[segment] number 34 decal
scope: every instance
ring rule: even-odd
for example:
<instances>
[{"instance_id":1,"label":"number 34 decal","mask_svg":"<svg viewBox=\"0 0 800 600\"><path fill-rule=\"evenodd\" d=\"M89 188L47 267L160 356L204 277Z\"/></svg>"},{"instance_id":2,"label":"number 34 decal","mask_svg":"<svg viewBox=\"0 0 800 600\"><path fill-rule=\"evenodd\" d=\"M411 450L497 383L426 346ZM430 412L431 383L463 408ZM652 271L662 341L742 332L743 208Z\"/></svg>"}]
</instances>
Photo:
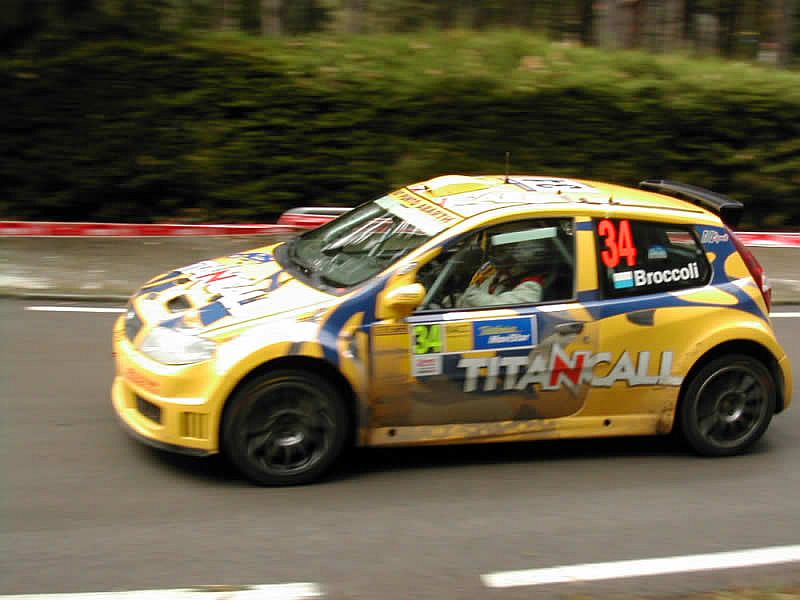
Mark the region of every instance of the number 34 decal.
<instances>
[{"instance_id":1,"label":"number 34 decal","mask_svg":"<svg viewBox=\"0 0 800 600\"><path fill-rule=\"evenodd\" d=\"M442 352L443 348L442 339L441 325L437 324L432 324L426 325L415 325L413 330L414 336L414 354L424 354L432 352Z\"/></svg>"},{"instance_id":2,"label":"number 34 decal","mask_svg":"<svg viewBox=\"0 0 800 600\"><path fill-rule=\"evenodd\" d=\"M619 221L618 226L612 221L608 219L603 219L598 224L598 235L604 243L604 248L601 252L601 258L605 266L609 268L616 268L624 257L626 261L627 266L631 267L636 265L637 250L633 242L633 238L629 221L627 219Z\"/></svg>"}]
</instances>

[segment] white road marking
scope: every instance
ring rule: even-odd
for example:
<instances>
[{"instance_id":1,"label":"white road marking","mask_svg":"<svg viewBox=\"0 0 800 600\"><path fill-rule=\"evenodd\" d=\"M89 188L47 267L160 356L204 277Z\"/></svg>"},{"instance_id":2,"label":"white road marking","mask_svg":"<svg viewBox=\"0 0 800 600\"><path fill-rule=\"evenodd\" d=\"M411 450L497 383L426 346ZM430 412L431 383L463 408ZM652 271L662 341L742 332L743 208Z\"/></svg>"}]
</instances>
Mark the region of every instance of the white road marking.
<instances>
[{"instance_id":1,"label":"white road marking","mask_svg":"<svg viewBox=\"0 0 800 600\"><path fill-rule=\"evenodd\" d=\"M0 595L0 600L163 600L298 600L323 596L321 588L315 583L290 583L286 584L243 586L201 586L195 588L107 592L17 595Z\"/></svg>"},{"instance_id":2,"label":"white road marking","mask_svg":"<svg viewBox=\"0 0 800 600\"><path fill-rule=\"evenodd\" d=\"M693 572L699 571L751 567L800 561L800 545L791 545L738 551L659 558L560 566L556 567L526 570L498 572L481 575L481 579L485 586L492 588L501 588L588 581Z\"/></svg>"},{"instance_id":3,"label":"white road marking","mask_svg":"<svg viewBox=\"0 0 800 600\"><path fill-rule=\"evenodd\" d=\"M774 312L769 314L771 318L800 318L800 312Z\"/></svg>"},{"instance_id":4,"label":"white road marking","mask_svg":"<svg viewBox=\"0 0 800 600\"><path fill-rule=\"evenodd\" d=\"M61 306L26 306L25 310L31 311L50 312L73 312L96 313L121 313L125 312L126 308L94 307L83 307Z\"/></svg>"}]
</instances>

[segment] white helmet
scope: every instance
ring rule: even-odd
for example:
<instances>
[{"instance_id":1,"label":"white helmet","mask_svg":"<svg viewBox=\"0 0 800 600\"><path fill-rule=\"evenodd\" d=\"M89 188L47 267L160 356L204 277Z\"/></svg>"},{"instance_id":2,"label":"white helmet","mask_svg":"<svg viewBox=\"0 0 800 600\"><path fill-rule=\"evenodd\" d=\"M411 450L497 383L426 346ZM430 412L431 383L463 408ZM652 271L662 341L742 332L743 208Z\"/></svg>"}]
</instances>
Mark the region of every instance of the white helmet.
<instances>
[{"instance_id":1,"label":"white helmet","mask_svg":"<svg viewBox=\"0 0 800 600\"><path fill-rule=\"evenodd\" d=\"M529 269L534 265L544 266L550 254L550 239L556 235L556 227L538 227L530 229L524 229L491 235L489 239L489 258L497 268L517 270L522 269Z\"/></svg>"}]
</instances>

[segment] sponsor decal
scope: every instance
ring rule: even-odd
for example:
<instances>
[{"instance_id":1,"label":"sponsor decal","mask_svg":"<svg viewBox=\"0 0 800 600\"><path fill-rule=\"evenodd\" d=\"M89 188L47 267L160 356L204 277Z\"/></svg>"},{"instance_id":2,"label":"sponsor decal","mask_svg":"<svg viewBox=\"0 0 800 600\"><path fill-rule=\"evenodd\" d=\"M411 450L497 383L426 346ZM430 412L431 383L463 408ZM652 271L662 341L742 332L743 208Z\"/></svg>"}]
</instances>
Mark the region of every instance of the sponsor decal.
<instances>
[{"instance_id":1,"label":"sponsor decal","mask_svg":"<svg viewBox=\"0 0 800 600\"><path fill-rule=\"evenodd\" d=\"M576 181L568 179L559 178L529 177L511 178L509 182L520 186L531 191L536 191L551 192L560 190L565 191L584 191L597 192L597 189Z\"/></svg>"},{"instance_id":2,"label":"sponsor decal","mask_svg":"<svg viewBox=\"0 0 800 600\"><path fill-rule=\"evenodd\" d=\"M538 342L535 338L536 332L533 318L511 318L509 319L498 319L490 321L478 321L473 324L474 334L474 350L492 350L502 348L509 348L533 346Z\"/></svg>"},{"instance_id":3,"label":"sponsor decal","mask_svg":"<svg viewBox=\"0 0 800 600\"><path fill-rule=\"evenodd\" d=\"M630 270L626 272L616 273L613 274L613 284L615 289L623 289L633 287L633 274Z\"/></svg>"},{"instance_id":4,"label":"sponsor decal","mask_svg":"<svg viewBox=\"0 0 800 600\"><path fill-rule=\"evenodd\" d=\"M434 354L455 354L463 352L523 348L531 348L538 343L536 316L529 317L503 318L470 322L417 324L412 326L412 351L413 355Z\"/></svg>"},{"instance_id":5,"label":"sponsor decal","mask_svg":"<svg viewBox=\"0 0 800 600\"><path fill-rule=\"evenodd\" d=\"M241 269L234 267L233 268L216 261L204 261L183 269L184 273L191 276L195 280L200 282L207 286L209 290L214 291L223 290L250 284L252 283L252 279L244 275Z\"/></svg>"},{"instance_id":6,"label":"sponsor decal","mask_svg":"<svg viewBox=\"0 0 800 600\"><path fill-rule=\"evenodd\" d=\"M439 203L444 206L463 215L468 214L473 214L494 208L499 205L522 204L527 202L526 190L520 189L502 189L497 187L473 192L454 194L439 198Z\"/></svg>"},{"instance_id":7,"label":"sponsor decal","mask_svg":"<svg viewBox=\"0 0 800 600\"><path fill-rule=\"evenodd\" d=\"M271 262L275 259L272 254L265 252L243 252L232 255L231 258L245 262L251 262L263 264L266 263Z\"/></svg>"},{"instance_id":8,"label":"sponsor decal","mask_svg":"<svg viewBox=\"0 0 800 600\"><path fill-rule=\"evenodd\" d=\"M651 246L648 250L647 258L650 260L660 260L667 259L668 255L666 250L663 246L655 245L656 246Z\"/></svg>"},{"instance_id":9,"label":"sponsor decal","mask_svg":"<svg viewBox=\"0 0 800 600\"><path fill-rule=\"evenodd\" d=\"M436 355L422 355L414 356L413 361L413 375L416 377L427 377L441 375L443 371L442 366L442 357L441 353Z\"/></svg>"},{"instance_id":10,"label":"sponsor decal","mask_svg":"<svg viewBox=\"0 0 800 600\"><path fill-rule=\"evenodd\" d=\"M723 234L717 231L713 230L703 230L701 236L701 240L702 244L714 244L728 242L729 240L729 236L727 233Z\"/></svg>"},{"instance_id":11,"label":"sponsor decal","mask_svg":"<svg viewBox=\"0 0 800 600\"><path fill-rule=\"evenodd\" d=\"M262 252L246 252L227 257L223 260L238 260L245 264L229 265L223 262L212 260L200 262L183 269L183 273L190 276L192 280L204 286L208 292L220 295L219 304L225 308L227 313L237 315L246 305L266 299L270 293L291 279L291 275L280 269L267 276L261 275L261 264L273 262L272 255Z\"/></svg>"},{"instance_id":12,"label":"sponsor decal","mask_svg":"<svg viewBox=\"0 0 800 600\"><path fill-rule=\"evenodd\" d=\"M634 283L635 286L647 286L657 284L687 281L700 278L699 268L697 262L693 262L683 267L669 269L650 271L639 269L633 271Z\"/></svg>"},{"instance_id":13,"label":"sponsor decal","mask_svg":"<svg viewBox=\"0 0 800 600\"><path fill-rule=\"evenodd\" d=\"M158 393L160 389L160 384L156 381L149 378L131 367L127 367L124 372L126 379L137 386L153 393Z\"/></svg>"},{"instance_id":14,"label":"sponsor decal","mask_svg":"<svg viewBox=\"0 0 800 600\"><path fill-rule=\"evenodd\" d=\"M449 226L461 221L461 218L457 215L435 203L401 189L389 195L398 200L404 206L414 208L427 215L434 218L435 220L444 225Z\"/></svg>"},{"instance_id":15,"label":"sponsor decal","mask_svg":"<svg viewBox=\"0 0 800 600\"><path fill-rule=\"evenodd\" d=\"M445 324L445 347L451 352L462 352L472 350L474 347L473 324L468 322L463 322L459 323L449 323Z\"/></svg>"},{"instance_id":16,"label":"sponsor decal","mask_svg":"<svg viewBox=\"0 0 800 600\"><path fill-rule=\"evenodd\" d=\"M589 351L576 351L571 354L558 345L554 345L548 355L534 353L530 356L462 357L456 368L465 369L463 392L503 390L508 391L522 391L536 385L540 390L550 391L566 387L574 393L581 384L596 387L611 387L614 383L623 382L630 386L657 385L678 386L684 378L672 374L673 353L669 351L660 352L657 361L651 360L652 352L642 351L633 356L627 350L614 360L610 352L593 353ZM593 375L594 368L602 364L611 365L607 375L601 376ZM657 372L653 372L658 362Z\"/></svg>"},{"instance_id":17,"label":"sponsor decal","mask_svg":"<svg viewBox=\"0 0 800 600\"><path fill-rule=\"evenodd\" d=\"M700 279L699 267L697 262L692 262L685 266L668 269L654 270L637 269L632 271L613 273L612 280L615 289L623 289L635 287L640 287L689 281Z\"/></svg>"},{"instance_id":18,"label":"sponsor decal","mask_svg":"<svg viewBox=\"0 0 800 600\"><path fill-rule=\"evenodd\" d=\"M402 335L407 332L407 326L400 324L379 324L373 326L372 329L373 334L377 336L389 336Z\"/></svg>"},{"instance_id":19,"label":"sponsor decal","mask_svg":"<svg viewBox=\"0 0 800 600\"><path fill-rule=\"evenodd\" d=\"M284 271L278 271L264 280L254 284L241 288L221 290L216 290L209 286L210 291L225 292L217 301L223 306L234 316L242 316L258 313L257 303L268 300L272 292L292 278Z\"/></svg>"}]
</instances>

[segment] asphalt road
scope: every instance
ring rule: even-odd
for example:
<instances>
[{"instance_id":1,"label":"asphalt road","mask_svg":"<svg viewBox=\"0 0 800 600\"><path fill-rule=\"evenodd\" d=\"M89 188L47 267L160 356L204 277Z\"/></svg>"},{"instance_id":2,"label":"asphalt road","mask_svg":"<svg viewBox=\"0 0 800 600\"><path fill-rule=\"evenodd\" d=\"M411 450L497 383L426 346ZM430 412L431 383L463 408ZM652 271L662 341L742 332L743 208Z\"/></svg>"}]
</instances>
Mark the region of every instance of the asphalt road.
<instances>
[{"instance_id":1,"label":"asphalt road","mask_svg":"<svg viewBox=\"0 0 800 600\"><path fill-rule=\"evenodd\" d=\"M218 459L191 459L159 453L130 440L116 424L109 400L112 366L109 335L115 314L26 312L31 302L0 300L0 465L0 594L87 592L222 584L319 583L327 598L367 598L508 599L576 596L667 595L727 587L800 583L800 562L764 567L497 590L484 588L479 575L499 571L800 544L800 407L800 384L794 383L795 406L775 419L764 440L749 455L728 459L698 459L663 438L357 451L331 482L289 489L259 489L238 478ZM800 317L775 320L781 339L796 365L800 365ZM798 311L796 306L780 306L779 311Z\"/></svg>"}]
</instances>

